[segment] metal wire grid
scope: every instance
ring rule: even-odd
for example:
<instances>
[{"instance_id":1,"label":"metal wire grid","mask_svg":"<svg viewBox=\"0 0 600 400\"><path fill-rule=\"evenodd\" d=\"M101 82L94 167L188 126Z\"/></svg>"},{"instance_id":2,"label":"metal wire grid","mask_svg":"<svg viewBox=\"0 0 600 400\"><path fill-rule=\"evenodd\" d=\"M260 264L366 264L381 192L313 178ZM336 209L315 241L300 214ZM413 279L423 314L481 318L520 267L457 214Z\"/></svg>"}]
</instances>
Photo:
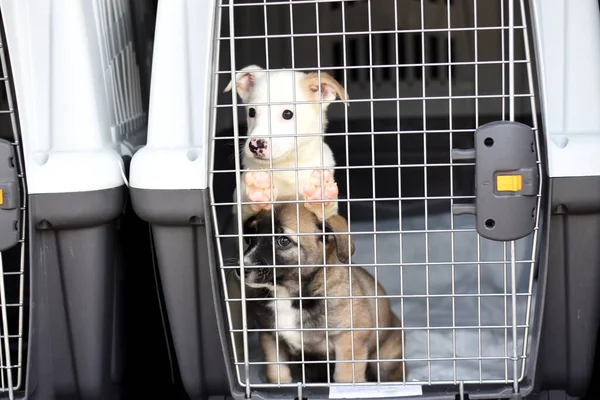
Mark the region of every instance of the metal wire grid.
<instances>
[{"instance_id":1,"label":"metal wire grid","mask_svg":"<svg viewBox=\"0 0 600 400\"><path fill-rule=\"evenodd\" d=\"M127 138L146 124L147 118L142 99L140 72L136 57L130 6L127 0L95 0L94 4L99 41L101 45L101 54L103 66L105 70L106 88L112 108L111 123L117 140Z\"/></svg>"},{"instance_id":2,"label":"metal wire grid","mask_svg":"<svg viewBox=\"0 0 600 400\"><path fill-rule=\"evenodd\" d=\"M20 214L19 218L20 236L18 243L19 259L18 265L4 264L6 253L0 255L0 300L2 324L0 354L0 392L8 392L10 400L14 399L14 392L20 389L23 381L24 353L23 345L24 331L24 293L26 253L26 232L27 190L24 172L24 161L18 128L17 117L15 113L15 104L11 87L5 47L0 37L0 59L2 67L2 78L0 78L4 83L7 105L6 109L0 110L0 114L9 115L12 130L13 144L16 154L20 191Z\"/></svg>"},{"instance_id":3,"label":"metal wire grid","mask_svg":"<svg viewBox=\"0 0 600 400\"><path fill-rule=\"evenodd\" d=\"M374 26L373 11L383 2L313 0L303 1L223 1L218 8L218 22L230 26L217 37L216 56L218 60L224 43L229 48L215 74L220 83L214 94L213 133L211 151L211 199L219 263L223 284L231 342L234 349L241 345L243 354L234 353L237 378L249 396L252 388L327 386L340 385L329 379L316 383L306 382L306 369L318 362L305 360L303 347L300 364L302 371L300 382L271 384L250 381L251 367L264 366L266 362L251 358L250 336L262 330L252 328L246 308L251 301L242 285L237 296L228 285L228 273L237 268L244 277L242 221L239 217L234 222L236 233L224 225L221 210L236 207L239 216L243 203L238 189L234 202L230 197L218 198L215 190L227 176L235 175L235 187L240 188L241 161L238 151L233 156L234 167L218 167L224 141L233 141L233 149L239 149L246 137L240 130L238 109L261 104L241 103L234 90L220 103L218 94L229 80L235 81L235 75L244 65L261 63L252 58L243 64L236 59L240 46L248 53L265 52L264 68L267 73L282 66L272 66L271 39L288 39L290 52L280 56L287 67L297 71L341 72L343 86L348 89L352 70L369 71L360 96L350 90L350 104L368 104L369 129L352 129L351 108L343 107L336 115L343 121L343 128L326 135L331 138L342 137L346 154L336 154L337 166L332 169L345 171L346 194L340 193L340 203L347 203L348 232L353 238L372 237L373 262L361 262L360 266L373 267L375 280L387 268L398 268L400 278L399 293L372 296L376 301L385 298L399 300L402 328L404 357L398 361L426 364L427 373L424 379L404 379L404 384L431 385L486 383L511 384L515 392L524 377L534 288L534 272L537 250L540 209L541 179L536 210L536 229L525 241L501 243L502 259L485 259L484 250L491 243L477 234L473 225L464 227L455 225L455 217L450 217L450 227L433 228L428 205L442 200L448 202L447 213L455 203L474 200L474 196L455 194L455 171L465 167L473 168L474 163L449 159L432 161L428 156L428 140L435 140L436 135L447 135L450 152L460 135L471 134L485 121L484 104L487 99L499 100L498 119L515 120L520 114L518 101L526 105L536 137L537 154L539 158L539 143L532 69L524 1L500 0L496 2L499 24L484 26L478 24L478 0L438 2L446 28L426 28L426 10L433 10L427 1L400 2L392 0L393 27L384 32L394 36L393 57L386 63L374 61L373 36L383 31ZM403 194L401 184L395 196L377 196L376 171L395 168L399 182L406 170L420 170L424 182L422 195ZM350 159L349 138L365 135L370 138L370 165L343 165L338 159ZM425 35L433 32L447 34L447 60L427 62ZM354 67L348 63L348 41L354 34L368 37L368 63ZM247 6L263 10L264 33L243 34L237 20L244 17ZM477 51L481 48L478 37L482 32L496 32L502 45L496 60L481 60ZM350 173L366 167L370 170L371 196L356 197L350 195ZM422 162L404 162L405 155L400 148L401 136L422 134ZM393 96L375 96L374 73L385 68L394 70L396 83ZM321 62L321 41L328 37L341 38L341 65L327 65ZM382 136L397 137L397 163L378 162L375 139ZM449 195L428 194L428 176L438 167L449 168ZM316 39L316 65L303 67L294 50L295 42L302 38ZM477 290L473 293L460 293L456 288L459 267L476 264ZM400 36L405 34L420 34L420 61L401 60ZM442 129L428 127L428 101L446 101L448 126ZM406 326L405 316L406 304L413 299L425 300L426 323L422 326ZM449 267L451 292L443 294L430 292L431 270L436 267ZM285 7L289 13L289 32L270 34L269 10L274 6ZM397 235L398 258L391 263L378 259L377 242L386 235ZM353 204L371 203L372 229L353 229L354 222L351 213ZM472 100L474 126L467 128L453 122L455 101ZM407 338L412 330L425 332L427 340L426 353L418 357L406 357ZM503 323L486 325L482 305L488 298L502 298ZM397 116L395 129L377 129L375 112L379 102L393 104L392 112ZM415 200L424 203L423 228L403 227L403 213ZM407 271L411 266L425 269L425 293L409 293L405 290ZM299 4L313 7L314 31L297 33L294 15ZM483 338L490 329L503 331L503 355L485 356ZM408 101L420 103L421 126L417 129L403 128L400 117ZM446 69L446 94L429 95L428 67ZM477 331L477 355L458 356L457 337L464 331ZM431 337L437 331L452 331L452 351L450 355L433 354ZM420 260L410 260L404 255L404 243L415 233L423 236L426 250ZM437 299L451 300L451 325L435 326L431 321ZM394 202L399 216L394 229L378 229L377 215L382 213L380 206ZM483 93L480 84L487 76L480 78L481 66L493 65L501 67L492 78L499 81L501 89L493 93ZM465 298L476 299L475 324L459 325L456 320L460 307L459 302ZM438 234L450 234L450 259L436 260L432 255L433 237ZM494 292L485 293L482 282L486 267L498 268L503 278L502 287ZM455 67L472 68L472 94L465 94L453 81ZM366 29L352 28L353 20L346 18L346 10L361 2L366 9L368 25ZM341 17L340 30L323 32L321 12L334 5ZM476 252L476 260L462 260L455 246L463 234L470 235L470 245ZM416 5L421 27L405 29L398 20L403 11ZM484 362L497 360L504 364L503 377L485 378L482 372ZM456 364L470 360L478 366L478 377L460 380ZM406 95L400 82L403 68L421 69L408 84L421 89ZM452 371L450 379L432 376L432 363L445 362ZM452 46L471 46L471 60L454 60ZM456 27L452 24L453 13L461 6L470 17L464 26ZM217 122L230 117L232 134L217 134ZM519 266L527 278L526 289L518 289L516 282ZM299 331L301 336L312 329L303 327L300 318L300 329L274 328L269 332ZM455 33L470 33L469 40L457 44L452 40ZM516 33L522 38L522 59L515 56ZM225 243L228 239L237 241L237 252L228 252ZM526 305L522 316L517 313L517 299L523 299ZM517 257L519 245L529 251L530 257ZM516 77L521 73L523 91L516 91ZM275 296L278 301L300 299L300 311L304 297L284 298ZM351 296L337 297L325 295L314 299L355 298ZM278 171L272 160L267 171ZM299 363L278 360L278 365ZM375 326L377 334L387 328ZM294 138L307 136L295 131ZM327 354L327 368L333 361ZM241 315L236 315L235 308L239 306ZM281 339L275 334L278 348ZM268 99L270 106L279 104ZM543 172L538 158L539 174ZM293 203L306 202L299 198Z\"/></svg>"}]
</instances>

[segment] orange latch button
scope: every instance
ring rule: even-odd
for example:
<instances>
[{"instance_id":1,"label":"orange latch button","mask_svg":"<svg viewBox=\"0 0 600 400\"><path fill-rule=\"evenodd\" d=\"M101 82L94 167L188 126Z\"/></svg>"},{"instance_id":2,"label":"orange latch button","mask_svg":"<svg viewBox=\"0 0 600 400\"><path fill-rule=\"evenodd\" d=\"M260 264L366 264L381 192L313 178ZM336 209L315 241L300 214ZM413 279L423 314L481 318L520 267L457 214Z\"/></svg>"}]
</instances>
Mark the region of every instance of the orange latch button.
<instances>
[{"instance_id":1,"label":"orange latch button","mask_svg":"<svg viewBox=\"0 0 600 400\"><path fill-rule=\"evenodd\" d=\"M498 192L508 192L506 191L514 192L519 192L522 188L522 175L498 175L496 178L496 188Z\"/></svg>"}]
</instances>

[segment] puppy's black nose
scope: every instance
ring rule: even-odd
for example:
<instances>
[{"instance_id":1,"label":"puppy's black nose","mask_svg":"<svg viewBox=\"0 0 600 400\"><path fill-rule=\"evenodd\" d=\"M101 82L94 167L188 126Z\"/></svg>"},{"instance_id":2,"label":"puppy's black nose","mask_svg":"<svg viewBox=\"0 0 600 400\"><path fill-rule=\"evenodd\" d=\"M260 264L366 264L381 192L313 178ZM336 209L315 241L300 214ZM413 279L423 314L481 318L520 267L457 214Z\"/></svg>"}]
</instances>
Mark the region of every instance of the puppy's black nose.
<instances>
[{"instance_id":1,"label":"puppy's black nose","mask_svg":"<svg viewBox=\"0 0 600 400\"><path fill-rule=\"evenodd\" d=\"M266 141L263 139L252 139L249 143L249 148L252 153L256 154L263 153L267 146Z\"/></svg>"}]
</instances>

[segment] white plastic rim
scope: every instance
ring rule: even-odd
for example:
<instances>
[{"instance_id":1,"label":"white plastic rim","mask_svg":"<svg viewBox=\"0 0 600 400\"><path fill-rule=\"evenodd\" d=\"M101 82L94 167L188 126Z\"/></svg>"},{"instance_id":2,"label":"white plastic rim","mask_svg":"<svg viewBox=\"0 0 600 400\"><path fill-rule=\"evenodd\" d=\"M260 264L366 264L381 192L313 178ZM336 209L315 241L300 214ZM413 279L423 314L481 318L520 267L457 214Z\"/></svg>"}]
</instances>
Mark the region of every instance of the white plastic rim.
<instances>
[{"instance_id":1,"label":"white plastic rim","mask_svg":"<svg viewBox=\"0 0 600 400\"><path fill-rule=\"evenodd\" d=\"M136 153L132 159L130 170L130 187L142 189L171 190L206 189L208 179L208 148L207 139L212 101L213 33L215 24L215 0L171 0L158 3L154 45L150 96L147 145Z\"/></svg>"},{"instance_id":2,"label":"white plastic rim","mask_svg":"<svg viewBox=\"0 0 600 400\"><path fill-rule=\"evenodd\" d=\"M34 0L22 1L0 0L15 88L15 96L19 114L29 194L81 192L108 189L123 185L122 161L111 138L109 114L96 29L93 2L86 0Z\"/></svg>"},{"instance_id":3,"label":"white plastic rim","mask_svg":"<svg viewBox=\"0 0 600 400\"><path fill-rule=\"evenodd\" d=\"M600 115L598 111L600 107L600 49L598 42L600 38L600 12L597 0L531 0L532 7L541 101L548 159L548 172L550 177L600 176Z\"/></svg>"}]
</instances>

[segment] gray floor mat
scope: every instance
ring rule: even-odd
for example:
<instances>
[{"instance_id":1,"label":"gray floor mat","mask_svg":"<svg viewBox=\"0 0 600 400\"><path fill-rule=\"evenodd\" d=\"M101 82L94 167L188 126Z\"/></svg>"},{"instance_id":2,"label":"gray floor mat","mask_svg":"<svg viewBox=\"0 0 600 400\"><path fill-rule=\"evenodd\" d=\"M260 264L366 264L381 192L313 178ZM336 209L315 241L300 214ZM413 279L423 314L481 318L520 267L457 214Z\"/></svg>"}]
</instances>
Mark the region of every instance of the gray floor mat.
<instances>
[{"instance_id":1,"label":"gray floor mat","mask_svg":"<svg viewBox=\"0 0 600 400\"><path fill-rule=\"evenodd\" d=\"M352 221L351 230L357 247L352 259L352 264L392 264L386 266L366 267L382 284L388 295L398 295L390 301L397 316L402 318L405 329L405 357L408 361L408 380L425 382L462 381L502 381L512 378L512 362L508 359L513 355L512 334L512 312L510 263L505 266L503 259L510 260L510 245L483 239L478 240L476 232L462 232L474 226L474 216L455 216L451 227L449 214L428 215L427 231L455 229L454 236L449 232L425 232L425 219L423 215L402 219L402 235L396 232L400 230L398 219L377 221L377 235L359 233L373 231L373 221ZM525 316L530 277L531 262L523 262L531 259L532 235L516 242L516 274L518 337L518 355L522 356ZM263 361L255 334L249 334L250 362ZM251 383L265 383L261 365L250 365ZM453 271L451 264L453 257L456 264ZM401 255L403 266L398 266ZM477 259L483 262L478 268ZM428 270L425 264L427 260L430 264Z\"/></svg>"}]
</instances>

